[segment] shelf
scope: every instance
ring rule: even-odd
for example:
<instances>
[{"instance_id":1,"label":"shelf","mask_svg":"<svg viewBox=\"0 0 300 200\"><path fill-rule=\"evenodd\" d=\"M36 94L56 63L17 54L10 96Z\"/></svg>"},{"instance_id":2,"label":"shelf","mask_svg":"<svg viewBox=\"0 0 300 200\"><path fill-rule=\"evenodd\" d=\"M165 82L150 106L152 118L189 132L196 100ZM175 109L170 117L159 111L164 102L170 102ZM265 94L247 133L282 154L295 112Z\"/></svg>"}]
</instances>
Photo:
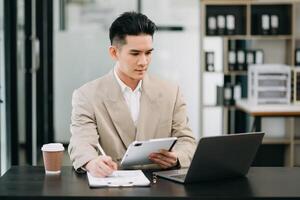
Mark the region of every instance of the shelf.
<instances>
[{"instance_id":1,"label":"shelf","mask_svg":"<svg viewBox=\"0 0 300 200\"><path fill-rule=\"evenodd\" d=\"M215 71L211 72L207 71L204 71L205 74L217 74L232 75L247 75L247 71L229 71L225 72L221 71Z\"/></svg>"},{"instance_id":2,"label":"shelf","mask_svg":"<svg viewBox=\"0 0 300 200\"><path fill-rule=\"evenodd\" d=\"M214 39L218 41L218 49L213 50L219 53L218 54L223 66L218 68L220 72L209 72L223 74L223 85L229 84L232 89L235 84L241 85L241 91L237 90L243 97L247 96L248 78L248 73L246 65L240 66L229 67L229 59L237 61L237 50L243 50L247 53L255 50L263 50L263 63L284 63L290 65L293 71L300 71L300 67L294 67L296 58L295 50L300 47L300 39L299 22L300 0L231 0L227 1L223 0L202 0L201 3L203 9L201 21L202 26L201 33L203 41L209 41ZM253 121L247 116L256 117L300 117L300 96L299 103L288 104L272 104L254 105L243 99L235 101L235 105L226 106L222 105L211 105L203 107L219 108L223 111L217 115L223 120L222 129L226 132L231 132L252 126ZM293 166L297 163L295 156L295 148L300 146L300 136L294 136L297 131L295 127L290 130L289 124L286 123L285 130L291 134L280 137L265 136L262 143L268 148L278 146L285 149L283 153L283 162L285 166ZM223 31L224 27L219 30L217 25L214 32L212 24L213 18L210 18L210 32L207 31L208 16L213 17L217 17L220 15L232 15L236 16L236 32ZM224 89L217 87L216 97L224 97ZM262 30L262 22L264 19L264 26L267 18L269 18L269 30ZM276 17L271 18L271 16L278 16L277 21L278 29L271 29L271 23L276 24ZM229 51L235 51L235 54L229 55ZM231 90L231 97L234 96L234 90ZM229 71L229 69L237 69L237 71ZM225 102L220 100L215 101L219 103ZM264 15L269 15L269 17L261 17ZM247 60L246 53L244 61ZM215 76L217 82L219 77ZM300 152L297 148L297 154ZM206 93L201 96L205 96Z\"/></svg>"},{"instance_id":3,"label":"shelf","mask_svg":"<svg viewBox=\"0 0 300 200\"><path fill-rule=\"evenodd\" d=\"M222 71L204 71L204 73L211 74L224 74L224 72Z\"/></svg>"},{"instance_id":4,"label":"shelf","mask_svg":"<svg viewBox=\"0 0 300 200\"><path fill-rule=\"evenodd\" d=\"M296 140L295 138L294 143L298 145L299 143L300 145L300 138L297 139Z\"/></svg>"},{"instance_id":5,"label":"shelf","mask_svg":"<svg viewBox=\"0 0 300 200\"><path fill-rule=\"evenodd\" d=\"M210 108L223 107L223 105L202 105L203 108Z\"/></svg>"},{"instance_id":6,"label":"shelf","mask_svg":"<svg viewBox=\"0 0 300 200\"><path fill-rule=\"evenodd\" d=\"M227 71L229 72L225 72L224 75L247 75L248 72L246 71Z\"/></svg>"},{"instance_id":7,"label":"shelf","mask_svg":"<svg viewBox=\"0 0 300 200\"><path fill-rule=\"evenodd\" d=\"M273 1L267 0L257 0L255 1L251 0L251 4L254 5L260 5L265 4L267 5L280 4L278 5L283 4L293 3L296 1L294 0L271 0Z\"/></svg>"},{"instance_id":8,"label":"shelf","mask_svg":"<svg viewBox=\"0 0 300 200\"><path fill-rule=\"evenodd\" d=\"M223 109L236 109L236 106L234 105L229 106L221 105L202 105L203 108L215 108L219 107Z\"/></svg>"},{"instance_id":9,"label":"shelf","mask_svg":"<svg viewBox=\"0 0 300 200\"><path fill-rule=\"evenodd\" d=\"M297 33L294 37L295 40L300 40L300 33Z\"/></svg>"},{"instance_id":10,"label":"shelf","mask_svg":"<svg viewBox=\"0 0 300 200\"><path fill-rule=\"evenodd\" d=\"M251 39L254 40L290 40L294 38L290 35L254 35L256 36L251 36Z\"/></svg>"},{"instance_id":11,"label":"shelf","mask_svg":"<svg viewBox=\"0 0 300 200\"><path fill-rule=\"evenodd\" d=\"M225 106L224 104L223 108L226 109L232 110L236 109L236 106L235 105Z\"/></svg>"},{"instance_id":12,"label":"shelf","mask_svg":"<svg viewBox=\"0 0 300 200\"><path fill-rule=\"evenodd\" d=\"M291 35L217 35L213 36L209 35L205 35L205 37L221 37L225 39L232 40L292 40L293 38L293 36ZM300 35L299 38L297 39L300 39Z\"/></svg>"},{"instance_id":13,"label":"shelf","mask_svg":"<svg viewBox=\"0 0 300 200\"><path fill-rule=\"evenodd\" d=\"M244 40L245 38L249 38L249 36L243 35L206 35L204 36L209 38L214 37L220 37L228 39L239 39Z\"/></svg>"},{"instance_id":14,"label":"shelf","mask_svg":"<svg viewBox=\"0 0 300 200\"><path fill-rule=\"evenodd\" d=\"M287 138L277 138L265 137L263 140L263 144L290 144L290 140Z\"/></svg>"},{"instance_id":15,"label":"shelf","mask_svg":"<svg viewBox=\"0 0 300 200\"><path fill-rule=\"evenodd\" d=\"M234 3L231 1L222 0L222 2L219 1L221 0L201 0L201 3L203 3L203 5L227 5L231 6ZM248 3L250 3L245 0L240 1L238 3L239 5L243 5L247 6ZM233 0L235 1L237 0ZM236 4L235 2L234 4Z\"/></svg>"}]
</instances>

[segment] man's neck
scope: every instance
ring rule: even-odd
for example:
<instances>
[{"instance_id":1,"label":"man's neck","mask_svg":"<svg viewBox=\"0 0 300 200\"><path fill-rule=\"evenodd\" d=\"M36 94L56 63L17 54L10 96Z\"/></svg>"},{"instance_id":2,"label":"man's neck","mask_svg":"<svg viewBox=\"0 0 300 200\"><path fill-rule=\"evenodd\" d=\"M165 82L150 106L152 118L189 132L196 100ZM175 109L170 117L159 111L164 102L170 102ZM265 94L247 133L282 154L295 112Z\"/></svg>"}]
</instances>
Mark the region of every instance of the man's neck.
<instances>
[{"instance_id":1,"label":"man's neck","mask_svg":"<svg viewBox=\"0 0 300 200\"><path fill-rule=\"evenodd\" d=\"M123 72L122 72L118 69L117 68L116 72L120 80L126 85L132 89L133 92L136 88L139 82L139 80L132 79L123 74Z\"/></svg>"}]
</instances>

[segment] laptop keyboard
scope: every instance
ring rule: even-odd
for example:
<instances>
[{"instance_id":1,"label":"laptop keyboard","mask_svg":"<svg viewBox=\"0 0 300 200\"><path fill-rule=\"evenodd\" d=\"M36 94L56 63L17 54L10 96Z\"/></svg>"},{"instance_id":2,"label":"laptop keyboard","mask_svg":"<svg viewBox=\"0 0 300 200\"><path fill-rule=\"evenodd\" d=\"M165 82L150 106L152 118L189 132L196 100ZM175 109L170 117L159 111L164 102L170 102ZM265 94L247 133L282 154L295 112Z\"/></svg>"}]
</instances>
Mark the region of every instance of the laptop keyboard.
<instances>
[{"instance_id":1,"label":"laptop keyboard","mask_svg":"<svg viewBox=\"0 0 300 200\"><path fill-rule=\"evenodd\" d=\"M176 175L171 175L171 177L179 179L183 179L184 180L186 176L186 174L180 174Z\"/></svg>"}]
</instances>

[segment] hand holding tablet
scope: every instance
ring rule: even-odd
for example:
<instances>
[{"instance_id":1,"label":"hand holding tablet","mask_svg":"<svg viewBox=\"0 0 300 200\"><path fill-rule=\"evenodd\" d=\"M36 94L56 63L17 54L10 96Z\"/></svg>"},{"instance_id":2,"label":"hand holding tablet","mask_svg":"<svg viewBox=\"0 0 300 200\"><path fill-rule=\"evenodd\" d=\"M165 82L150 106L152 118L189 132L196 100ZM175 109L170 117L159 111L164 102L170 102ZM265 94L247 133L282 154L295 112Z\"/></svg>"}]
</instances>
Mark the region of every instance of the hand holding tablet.
<instances>
[{"instance_id":1,"label":"hand holding tablet","mask_svg":"<svg viewBox=\"0 0 300 200\"><path fill-rule=\"evenodd\" d=\"M160 152L152 153L150 154L149 159L154 163L158 165L163 169L166 169L177 166L179 165L177 153L173 151L163 150L165 149L158 151Z\"/></svg>"}]
</instances>

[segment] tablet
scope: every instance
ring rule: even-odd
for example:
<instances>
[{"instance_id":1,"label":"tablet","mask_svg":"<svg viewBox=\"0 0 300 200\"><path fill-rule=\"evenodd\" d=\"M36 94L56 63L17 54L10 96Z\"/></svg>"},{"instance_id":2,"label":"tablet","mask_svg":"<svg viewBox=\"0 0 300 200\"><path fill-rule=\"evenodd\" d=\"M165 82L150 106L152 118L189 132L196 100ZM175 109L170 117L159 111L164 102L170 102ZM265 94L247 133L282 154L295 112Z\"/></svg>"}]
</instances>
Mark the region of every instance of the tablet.
<instances>
[{"instance_id":1,"label":"tablet","mask_svg":"<svg viewBox=\"0 0 300 200\"><path fill-rule=\"evenodd\" d=\"M169 137L171 138L165 138L153 139L146 141L135 141L129 145L129 146L123 157L121 162L121 166L125 168L128 167L136 165L141 165L152 164L154 163L150 160L148 158L151 153L157 152L162 149L166 149L170 151L175 144L178 138L174 137Z\"/></svg>"}]
</instances>

